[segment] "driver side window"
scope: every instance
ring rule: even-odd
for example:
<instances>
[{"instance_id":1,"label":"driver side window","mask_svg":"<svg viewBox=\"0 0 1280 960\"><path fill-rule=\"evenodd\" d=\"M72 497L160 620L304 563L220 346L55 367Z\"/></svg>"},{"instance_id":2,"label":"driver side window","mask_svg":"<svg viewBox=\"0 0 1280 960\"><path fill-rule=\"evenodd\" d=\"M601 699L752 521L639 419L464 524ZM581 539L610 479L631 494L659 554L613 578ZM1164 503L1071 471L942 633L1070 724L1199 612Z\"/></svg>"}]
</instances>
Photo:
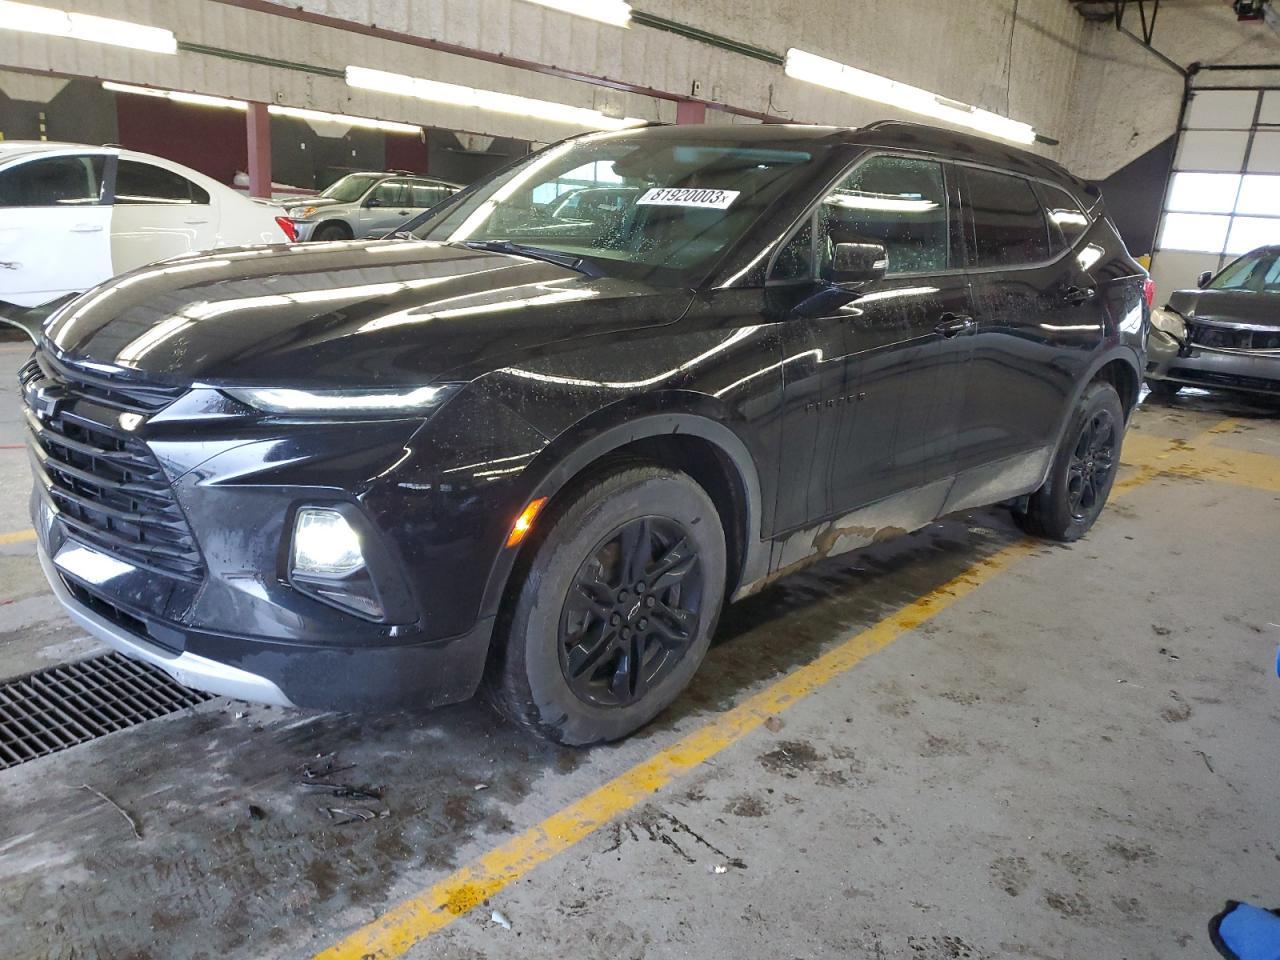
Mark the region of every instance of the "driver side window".
<instances>
[{"instance_id":1,"label":"driver side window","mask_svg":"<svg viewBox=\"0 0 1280 960\"><path fill-rule=\"evenodd\" d=\"M876 156L859 165L839 186L823 199L818 211L818 276L828 276L836 243L871 243L883 245L888 254L887 275L939 272L949 267L949 235L947 196L941 163L902 157Z\"/></svg>"}]
</instances>

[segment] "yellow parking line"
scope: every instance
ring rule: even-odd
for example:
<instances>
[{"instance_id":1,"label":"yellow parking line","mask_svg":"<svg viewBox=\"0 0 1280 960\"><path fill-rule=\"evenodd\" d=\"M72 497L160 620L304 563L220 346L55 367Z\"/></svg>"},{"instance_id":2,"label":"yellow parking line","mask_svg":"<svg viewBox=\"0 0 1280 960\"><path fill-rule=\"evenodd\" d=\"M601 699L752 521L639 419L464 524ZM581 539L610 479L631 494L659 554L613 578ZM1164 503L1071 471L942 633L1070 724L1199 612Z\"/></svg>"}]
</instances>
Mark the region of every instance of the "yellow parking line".
<instances>
[{"instance_id":1,"label":"yellow parking line","mask_svg":"<svg viewBox=\"0 0 1280 960\"><path fill-rule=\"evenodd\" d=\"M23 530L5 533L0 533L0 545L14 544L34 540L35 536L35 532L31 529Z\"/></svg>"},{"instance_id":2,"label":"yellow parking line","mask_svg":"<svg viewBox=\"0 0 1280 960\"><path fill-rule=\"evenodd\" d=\"M600 787L404 901L315 956L314 960L379 960L401 956L418 943L646 799L678 777L741 740L769 717L784 711L947 608L1040 547L1039 541L1021 540L974 564L960 575L827 652L641 762ZM1160 474L1165 467L1149 463L1158 453L1145 449L1136 473L1116 483L1115 492L1122 495ZM1174 451L1188 450L1229 428L1226 420Z\"/></svg>"},{"instance_id":3,"label":"yellow parking line","mask_svg":"<svg viewBox=\"0 0 1280 960\"><path fill-rule=\"evenodd\" d=\"M839 645L573 803L395 907L382 916L316 956L316 960L356 960L395 957L529 872L644 800L682 774L734 744L773 715L787 709L973 591L1040 545L1024 539L977 563L952 580Z\"/></svg>"}]
</instances>

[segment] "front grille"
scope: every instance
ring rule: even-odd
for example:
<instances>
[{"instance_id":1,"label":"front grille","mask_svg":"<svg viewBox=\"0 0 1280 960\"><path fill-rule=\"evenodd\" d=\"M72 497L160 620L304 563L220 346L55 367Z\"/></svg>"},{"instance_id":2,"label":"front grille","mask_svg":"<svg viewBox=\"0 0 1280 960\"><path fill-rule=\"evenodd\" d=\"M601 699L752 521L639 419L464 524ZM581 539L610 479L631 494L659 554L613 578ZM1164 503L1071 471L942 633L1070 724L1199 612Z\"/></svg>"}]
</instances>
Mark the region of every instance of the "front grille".
<instances>
[{"instance_id":1,"label":"front grille","mask_svg":"<svg viewBox=\"0 0 1280 960\"><path fill-rule=\"evenodd\" d=\"M158 668L112 653L72 663L63 664L0 683L0 769L5 769L212 699L211 694L183 687Z\"/></svg>"},{"instance_id":2,"label":"front grille","mask_svg":"<svg viewBox=\"0 0 1280 960\"><path fill-rule=\"evenodd\" d=\"M1239 329L1205 324L1192 323L1188 325L1188 337L1192 344L1211 348L1249 350L1267 350L1280 349L1280 331Z\"/></svg>"},{"instance_id":3,"label":"front grille","mask_svg":"<svg viewBox=\"0 0 1280 960\"><path fill-rule=\"evenodd\" d=\"M1169 375L1180 380L1199 383L1212 387L1232 388L1280 393L1280 380L1212 372L1186 367L1174 367L1169 370Z\"/></svg>"},{"instance_id":4,"label":"front grille","mask_svg":"<svg viewBox=\"0 0 1280 960\"><path fill-rule=\"evenodd\" d=\"M135 566L188 580L199 580L205 571L198 547L163 470L143 442L119 425L123 415L144 417L168 404L181 393L181 389L132 384L75 370L43 355L36 355L19 372L35 476L59 511L59 517L76 537Z\"/></svg>"}]
</instances>

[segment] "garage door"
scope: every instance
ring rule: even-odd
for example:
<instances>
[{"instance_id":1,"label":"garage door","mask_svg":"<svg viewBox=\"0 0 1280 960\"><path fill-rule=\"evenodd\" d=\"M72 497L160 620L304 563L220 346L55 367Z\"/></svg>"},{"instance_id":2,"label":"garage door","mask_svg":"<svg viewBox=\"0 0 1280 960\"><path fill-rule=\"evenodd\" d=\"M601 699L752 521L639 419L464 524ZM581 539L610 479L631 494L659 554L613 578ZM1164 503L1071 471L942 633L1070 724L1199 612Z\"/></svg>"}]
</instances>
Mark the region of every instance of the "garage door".
<instances>
[{"instance_id":1,"label":"garage door","mask_svg":"<svg viewBox=\"0 0 1280 960\"><path fill-rule=\"evenodd\" d=\"M1176 289L1194 286L1197 275L1204 270L1216 271L1237 256L1261 245L1280 244L1280 89L1272 72L1267 84L1228 87L1211 85L1212 80L1193 85L1179 134L1173 174L1167 190L1151 271L1161 298Z\"/></svg>"}]
</instances>

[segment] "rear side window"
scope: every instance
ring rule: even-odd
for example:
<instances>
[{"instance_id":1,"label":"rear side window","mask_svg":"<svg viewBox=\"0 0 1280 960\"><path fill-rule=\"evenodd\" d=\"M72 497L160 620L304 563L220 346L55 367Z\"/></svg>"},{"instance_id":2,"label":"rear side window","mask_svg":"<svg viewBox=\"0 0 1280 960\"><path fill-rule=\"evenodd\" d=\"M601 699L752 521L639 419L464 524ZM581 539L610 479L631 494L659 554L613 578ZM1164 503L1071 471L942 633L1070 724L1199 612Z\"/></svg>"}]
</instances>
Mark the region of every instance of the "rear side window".
<instances>
[{"instance_id":1,"label":"rear side window","mask_svg":"<svg viewBox=\"0 0 1280 960\"><path fill-rule=\"evenodd\" d=\"M1010 266L1040 262L1049 258L1048 234L1045 213L1029 181L1023 178L974 168L964 168L963 173L968 189L968 205L973 224L976 267Z\"/></svg>"},{"instance_id":2,"label":"rear side window","mask_svg":"<svg viewBox=\"0 0 1280 960\"><path fill-rule=\"evenodd\" d=\"M410 205L417 208L426 208L434 205L444 199L448 194L444 188L423 184L412 184L411 189L412 202Z\"/></svg>"},{"instance_id":3,"label":"rear side window","mask_svg":"<svg viewBox=\"0 0 1280 960\"><path fill-rule=\"evenodd\" d=\"M842 242L878 243L888 252L888 275L942 271L949 267L949 235L947 197L941 163L902 157L877 156L859 165L823 202L819 210L819 253L822 271L830 265L834 244Z\"/></svg>"},{"instance_id":4,"label":"rear side window","mask_svg":"<svg viewBox=\"0 0 1280 960\"><path fill-rule=\"evenodd\" d=\"M121 158L118 163L115 193L115 204L131 205L182 204L210 204L210 197L205 190L177 173L151 164Z\"/></svg>"},{"instance_id":5,"label":"rear side window","mask_svg":"<svg viewBox=\"0 0 1280 960\"><path fill-rule=\"evenodd\" d=\"M0 173L0 207L50 207L99 204L101 198L104 158L100 156L66 156L38 159L19 164Z\"/></svg>"},{"instance_id":6,"label":"rear side window","mask_svg":"<svg viewBox=\"0 0 1280 960\"><path fill-rule=\"evenodd\" d=\"M1055 251L1071 247L1089 228L1091 221L1074 198L1062 189L1042 183L1036 185L1042 196L1048 217L1051 243Z\"/></svg>"}]
</instances>

